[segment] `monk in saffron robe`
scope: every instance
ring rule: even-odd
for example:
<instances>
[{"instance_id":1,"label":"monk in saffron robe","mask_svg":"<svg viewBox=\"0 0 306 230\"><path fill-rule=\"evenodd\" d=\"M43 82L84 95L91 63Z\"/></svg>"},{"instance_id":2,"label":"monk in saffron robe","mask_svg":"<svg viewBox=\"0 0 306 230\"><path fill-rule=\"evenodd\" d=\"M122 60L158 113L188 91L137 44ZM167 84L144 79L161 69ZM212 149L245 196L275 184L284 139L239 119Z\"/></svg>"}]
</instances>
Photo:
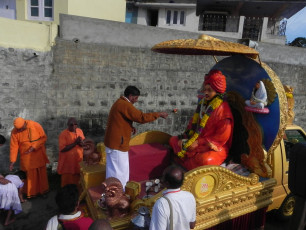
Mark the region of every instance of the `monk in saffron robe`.
<instances>
[{"instance_id":1,"label":"monk in saffron robe","mask_svg":"<svg viewBox=\"0 0 306 230\"><path fill-rule=\"evenodd\" d=\"M74 184L78 185L80 178L80 167L79 163L83 160L83 153L82 142L85 138L83 132L80 128L77 128L77 122L75 118L69 118L67 124L68 128L62 131L59 137L59 157L57 171L61 176L61 188L68 184Z\"/></svg>"},{"instance_id":2,"label":"monk in saffron robe","mask_svg":"<svg viewBox=\"0 0 306 230\"><path fill-rule=\"evenodd\" d=\"M14 128L11 133L10 150L10 171L12 171L15 163L17 159L18 151L20 154L20 169L26 172L27 176L24 188L24 191L29 199L40 194L42 195L48 192L49 188L47 172L46 165L49 161L46 152L45 144L47 139L47 137L43 129L39 123L29 120L25 120L19 117L14 120Z\"/></svg>"},{"instance_id":3,"label":"monk in saffron robe","mask_svg":"<svg viewBox=\"0 0 306 230\"><path fill-rule=\"evenodd\" d=\"M209 165L221 165L227 157L232 139L234 122L230 107L224 99L226 87L226 79L220 70L211 70L205 77L203 88L204 98L199 103L195 113L189 123L185 132L180 137L174 136L170 138L169 143L176 155L180 158L178 161L182 166L189 170L193 169L200 166Z\"/></svg>"}]
</instances>

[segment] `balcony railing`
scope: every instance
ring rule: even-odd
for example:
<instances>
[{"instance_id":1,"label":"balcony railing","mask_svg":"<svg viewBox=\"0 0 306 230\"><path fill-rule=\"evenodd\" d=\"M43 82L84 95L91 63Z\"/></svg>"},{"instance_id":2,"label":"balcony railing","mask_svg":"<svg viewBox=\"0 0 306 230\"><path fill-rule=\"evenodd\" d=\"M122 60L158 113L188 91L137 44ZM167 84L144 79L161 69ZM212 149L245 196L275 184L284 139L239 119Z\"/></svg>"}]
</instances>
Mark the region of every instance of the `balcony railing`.
<instances>
[{"instance_id":1,"label":"balcony railing","mask_svg":"<svg viewBox=\"0 0 306 230\"><path fill-rule=\"evenodd\" d=\"M211 31L230 32L238 32L239 27L239 23L240 17L238 16L231 16L223 14L202 14L204 15L200 15L199 24L199 31Z\"/></svg>"}]
</instances>

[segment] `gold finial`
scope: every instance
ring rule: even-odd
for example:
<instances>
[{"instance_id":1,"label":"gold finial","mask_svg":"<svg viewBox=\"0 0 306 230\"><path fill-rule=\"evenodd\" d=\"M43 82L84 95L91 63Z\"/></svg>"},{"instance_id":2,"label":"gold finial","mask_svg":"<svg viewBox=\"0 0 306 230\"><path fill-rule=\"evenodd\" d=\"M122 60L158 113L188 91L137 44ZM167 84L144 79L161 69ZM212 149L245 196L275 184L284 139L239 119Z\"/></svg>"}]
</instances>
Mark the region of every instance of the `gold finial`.
<instances>
[{"instance_id":1,"label":"gold finial","mask_svg":"<svg viewBox=\"0 0 306 230\"><path fill-rule=\"evenodd\" d=\"M205 34L201 34L203 35L199 35L199 39L203 40L214 41L222 41L222 40L215 38Z\"/></svg>"}]
</instances>

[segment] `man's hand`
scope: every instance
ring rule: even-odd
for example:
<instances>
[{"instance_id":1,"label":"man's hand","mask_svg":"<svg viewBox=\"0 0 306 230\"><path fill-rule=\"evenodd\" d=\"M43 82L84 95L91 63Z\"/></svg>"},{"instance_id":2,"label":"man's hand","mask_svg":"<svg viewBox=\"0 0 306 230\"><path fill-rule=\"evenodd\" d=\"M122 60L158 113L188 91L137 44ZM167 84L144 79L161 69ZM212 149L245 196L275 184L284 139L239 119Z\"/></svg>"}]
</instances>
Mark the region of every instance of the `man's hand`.
<instances>
[{"instance_id":1,"label":"man's hand","mask_svg":"<svg viewBox=\"0 0 306 230\"><path fill-rule=\"evenodd\" d=\"M134 127L132 127L132 135L135 135L136 133L136 128Z\"/></svg>"},{"instance_id":2,"label":"man's hand","mask_svg":"<svg viewBox=\"0 0 306 230\"><path fill-rule=\"evenodd\" d=\"M250 99L250 104L253 105L257 104L256 103L255 101L251 100Z\"/></svg>"},{"instance_id":3,"label":"man's hand","mask_svg":"<svg viewBox=\"0 0 306 230\"><path fill-rule=\"evenodd\" d=\"M179 145L181 150L183 146L182 145L182 140L178 140L178 147Z\"/></svg>"},{"instance_id":4,"label":"man's hand","mask_svg":"<svg viewBox=\"0 0 306 230\"><path fill-rule=\"evenodd\" d=\"M11 162L9 166L9 170L12 171L13 170L14 162Z\"/></svg>"},{"instance_id":5,"label":"man's hand","mask_svg":"<svg viewBox=\"0 0 306 230\"><path fill-rule=\"evenodd\" d=\"M193 142L188 148L189 151L191 151L198 147L198 141L197 140Z\"/></svg>"},{"instance_id":6,"label":"man's hand","mask_svg":"<svg viewBox=\"0 0 306 230\"><path fill-rule=\"evenodd\" d=\"M159 112L159 116L165 119L166 118L168 117L168 113L164 112Z\"/></svg>"},{"instance_id":7,"label":"man's hand","mask_svg":"<svg viewBox=\"0 0 306 230\"><path fill-rule=\"evenodd\" d=\"M30 153L36 150L34 149L36 148L31 147L24 153L26 154Z\"/></svg>"},{"instance_id":8,"label":"man's hand","mask_svg":"<svg viewBox=\"0 0 306 230\"><path fill-rule=\"evenodd\" d=\"M79 136L78 136L75 141L76 146L77 145L80 145L82 141L81 137Z\"/></svg>"},{"instance_id":9,"label":"man's hand","mask_svg":"<svg viewBox=\"0 0 306 230\"><path fill-rule=\"evenodd\" d=\"M215 151L219 151L217 146L214 144L210 142L208 142L208 146L213 150Z\"/></svg>"},{"instance_id":10,"label":"man's hand","mask_svg":"<svg viewBox=\"0 0 306 230\"><path fill-rule=\"evenodd\" d=\"M10 183L12 182L4 178L0 178L0 184L5 185L9 183Z\"/></svg>"}]
</instances>

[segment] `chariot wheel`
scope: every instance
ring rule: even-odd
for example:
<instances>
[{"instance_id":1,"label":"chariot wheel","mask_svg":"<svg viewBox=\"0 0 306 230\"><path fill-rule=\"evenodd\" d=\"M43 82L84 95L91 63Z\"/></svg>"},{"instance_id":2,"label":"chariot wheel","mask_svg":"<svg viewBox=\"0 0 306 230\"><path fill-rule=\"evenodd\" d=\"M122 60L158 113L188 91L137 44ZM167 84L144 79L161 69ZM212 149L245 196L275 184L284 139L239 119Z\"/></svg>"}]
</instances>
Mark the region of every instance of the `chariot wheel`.
<instances>
[{"instance_id":1,"label":"chariot wheel","mask_svg":"<svg viewBox=\"0 0 306 230\"><path fill-rule=\"evenodd\" d=\"M279 209L277 211L277 218L280 220L285 221L289 220L289 219L293 214L294 209L296 201L296 197L291 193L288 195L287 195Z\"/></svg>"}]
</instances>

